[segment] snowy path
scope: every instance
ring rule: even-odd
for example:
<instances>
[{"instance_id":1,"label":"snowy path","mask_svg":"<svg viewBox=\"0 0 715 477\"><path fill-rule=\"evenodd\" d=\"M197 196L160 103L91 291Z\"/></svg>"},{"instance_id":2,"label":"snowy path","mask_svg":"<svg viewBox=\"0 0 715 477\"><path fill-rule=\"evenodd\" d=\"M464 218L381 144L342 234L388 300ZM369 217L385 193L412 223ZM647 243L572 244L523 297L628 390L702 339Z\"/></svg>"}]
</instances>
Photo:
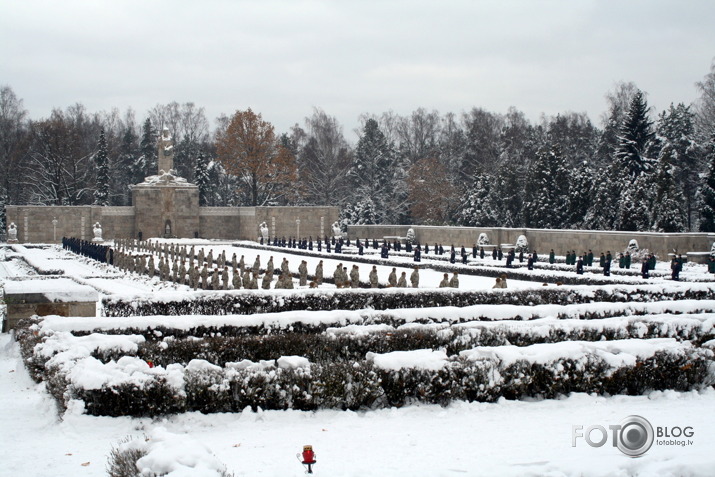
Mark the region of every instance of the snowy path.
<instances>
[{"instance_id":1,"label":"snowy path","mask_svg":"<svg viewBox=\"0 0 715 477\"><path fill-rule=\"evenodd\" d=\"M235 476L267 476L288 477L305 475L295 456L304 444L313 444L317 457L316 475L358 477L369 475L392 476L622 476L711 476L715 463L712 447L715 437L715 391L711 388L700 393L655 392L648 396L601 397L577 394L558 400L529 401L504 401L497 403L456 403L446 408L428 405L363 412L321 411L317 412L277 411L253 413L203 415L195 412L153 421L146 419L95 417L68 412L58 419L52 399L28 375L21 362L18 348L7 333L0 335L0 426L4 432L0 448L0 477L105 476L106 460L111 448L128 435L139 437L159 425L174 433L188 434L209 447ZM643 416L655 426L693 426L692 447L654 445L642 458L630 459L609 445L594 449L581 440L571 447L571 425L616 424L632 413Z\"/></svg>"}]
</instances>

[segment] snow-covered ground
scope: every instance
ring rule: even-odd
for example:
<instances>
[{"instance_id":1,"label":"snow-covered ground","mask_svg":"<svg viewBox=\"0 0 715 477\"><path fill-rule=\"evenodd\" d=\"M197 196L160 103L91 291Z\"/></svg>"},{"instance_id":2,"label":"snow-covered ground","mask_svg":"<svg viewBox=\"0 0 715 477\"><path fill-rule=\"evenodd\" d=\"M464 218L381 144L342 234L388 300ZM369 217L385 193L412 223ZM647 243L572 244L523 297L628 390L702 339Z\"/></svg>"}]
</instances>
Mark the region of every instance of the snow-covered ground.
<instances>
[{"instance_id":1,"label":"snow-covered ground","mask_svg":"<svg viewBox=\"0 0 715 477\"><path fill-rule=\"evenodd\" d=\"M361 477L366 475L399 476L711 476L715 467L715 455L712 450L715 439L715 392L712 388L699 392L655 392L645 396L621 396L607 397L576 394L556 400L502 401L495 403L455 403L445 408L430 404L364 412L320 411L316 412L274 411L207 415L191 413L154 420L86 416L77 408L58 416L55 404L41 386L32 381L23 366L18 347L7 333L0 336L0 426L2 435L0 475L31 477L64 476L104 476L109 451L127 436L142 438L163 427L170 433L188 437L207 447L235 476L304 476L303 468L294 455L311 443L317 455L316 475ZM655 428L693 427L692 437L676 439L693 445L658 445L659 438L642 458L628 458L608 443L601 447L591 447L580 437L572 448L572 426L615 425L631 414L647 418ZM184 447L167 448L168 455L180 461ZM202 476L194 470L181 475Z\"/></svg>"},{"instance_id":2,"label":"snow-covered ground","mask_svg":"<svg viewBox=\"0 0 715 477\"><path fill-rule=\"evenodd\" d=\"M142 441L146 437L161 450L156 457L167 460L167 465L202 464L171 473L171 477L218 475L209 470L218 461L237 476L303 476L304 469L295 457L305 444L312 444L317 456L316 475L345 476L523 476L712 476L715 468L715 389L710 387L698 392L655 392L642 396L602 396L574 394L553 400L500 401L495 403L454 402L447 407L420 405L368 411L266 411L208 415L191 413L155 419L96 417L83 414L79 403L61 414L42 384L33 383L23 365L18 346L7 333L0 335L0 476L105 476L109 452L128 436ZM669 313L690 313L677 319L680 324L711 326L715 315L712 301L686 301L679 302L637 303L528 307L534 321L509 324L543 333L551 326L620 326L629 320L623 317L642 313L661 314L648 318L666 323ZM25 249L35 267L62 271L62 275L94 288L103 296L159 295L188 291L186 287L116 271L118 270L56 249ZM673 435L689 427L688 436L656 437L652 448L640 458L629 458L611 444L611 433L602 447L591 447L582 436L574 438L573 426L603 426L605 430L634 414L648 419L657 432ZM497 306L389 311L409 321L416 312L457 322L463 316L479 314L495 321L525 311L516 306ZM302 258L291 253L234 247L230 244L184 241L220 253L243 255L248 267L259 253L263 267L271 254L277 268L285 255L295 273ZM146 321L172 318L137 317L133 318L50 319L47 325L55 329L95 329L98 321L106 320L109 328L124 320L125 326L141 326ZM0 282L38 277L22 260L7 260L18 254L0 247ZM556 314L577 314L586 305L605 312L617 310L622 318L581 323L577 320L555 320ZM430 260L421 263L421 287L436 287L443 273L430 269ZM460 275L460 288L491 289L493 278ZM350 255L324 259L325 276L330 276L339 262L351 269ZM291 322L294 312L253 316L251 320ZM687 266L688 275L699 281L709 279L704 266ZM330 323L338 320L335 312L313 312L310 318ZM540 283L509 280L509 288L541 287ZM460 326L475 329L502 325L490 322L470 322ZM195 325L195 317L182 317L173 324L179 327ZM392 266L378 266L380 281L385 284ZM689 287L654 278L649 283L672 287ZM237 317L202 317L217 323L229 323ZM306 257L311 275L320 258ZM367 281L368 264L360 264L362 281ZM336 332L363 332L358 328L336 328ZM403 269L409 275L411 264L406 257ZM596 441L601 437L597 428L591 436ZM666 272L668 263L658 263L658 268ZM369 312L349 312L352 317Z\"/></svg>"}]
</instances>

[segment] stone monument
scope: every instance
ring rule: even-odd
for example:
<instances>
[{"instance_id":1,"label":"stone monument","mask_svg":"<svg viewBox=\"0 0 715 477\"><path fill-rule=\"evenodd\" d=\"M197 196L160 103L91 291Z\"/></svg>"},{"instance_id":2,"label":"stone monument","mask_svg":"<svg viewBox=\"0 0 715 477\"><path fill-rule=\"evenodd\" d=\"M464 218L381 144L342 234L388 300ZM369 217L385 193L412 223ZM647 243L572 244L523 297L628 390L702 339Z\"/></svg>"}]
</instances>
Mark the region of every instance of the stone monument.
<instances>
[{"instance_id":1,"label":"stone monument","mask_svg":"<svg viewBox=\"0 0 715 477\"><path fill-rule=\"evenodd\" d=\"M96 222L93 226L93 231L94 237L91 242L102 242L104 241L102 237L102 228L100 223Z\"/></svg>"},{"instance_id":2,"label":"stone monument","mask_svg":"<svg viewBox=\"0 0 715 477\"><path fill-rule=\"evenodd\" d=\"M259 230L260 234L259 240L261 237L265 242L268 238L269 230L267 225L266 222L262 222L259 226Z\"/></svg>"},{"instance_id":3,"label":"stone monument","mask_svg":"<svg viewBox=\"0 0 715 477\"><path fill-rule=\"evenodd\" d=\"M11 222L8 227L7 230L7 239L8 243L18 243L17 236L17 228L14 222Z\"/></svg>"},{"instance_id":4,"label":"stone monument","mask_svg":"<svg viewBox=\"0 0 715 477\"><path fill-rule=\"evenodd\" d=\"M333 236L337 239L341 237L342 237L342 233L340 229L340 227L338 221L335 221L332 225L331 227L333 232Z\"/></svg>"},{"instance_id":5,"label":"stone monument","mask_svg":"<svg viewBox=\"0 0 715 477\"><path fill-rule=\"evenodd\" d=\"M132 204L135 208L135 234L140 234L144 237L193 238L198 235L200 229L199 216L199 191L197 186L178 176L174 170L173 155L173 143L168 128L164 127L158 142L158 175L146 177L143 182L132 187Z\"/></svg>"},{"instance_id":6,"label":"stone monument","mask_svg":"<svg viewBox=\"0 0 715 477\"><path fill-rule=\"evenodd\" d=\"M167 127L165 126L162 131L162 135L159 139L158 152L158 165L159 175L166 173L174 173L173 154L173 145L172 138Z\"/></svg>"}]
</instances>

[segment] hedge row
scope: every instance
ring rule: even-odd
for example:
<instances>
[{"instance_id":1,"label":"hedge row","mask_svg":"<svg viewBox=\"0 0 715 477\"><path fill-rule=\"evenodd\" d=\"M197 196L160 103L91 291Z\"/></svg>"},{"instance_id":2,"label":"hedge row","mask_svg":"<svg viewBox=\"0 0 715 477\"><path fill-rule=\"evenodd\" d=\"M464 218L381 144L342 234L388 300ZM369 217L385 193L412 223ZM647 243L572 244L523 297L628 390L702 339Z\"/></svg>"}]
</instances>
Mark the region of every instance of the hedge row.
<instances>
[{"instance_id":1,"label":"hedge row","mask_svg":"<svg viewBox=\"0 0 715 477\"><path fill-rule=\"evenodd\" d=\"M161 341L149 340L139 345L136 356L165 367L173 363L187 364L194 359L202 359L219 366L246 359L252 361L273 360L283 356L302 356L314 363L324 363L354 361L363 359L368 352L383 353L424 349L445 349L448 355L456 355L461 351L481 346L500 346L507 345L526 346L539 343L555 343L565 341L594 341L632 339L673 338L690 341L697 345L715 337L712 328L707 329L694 321L685 324L633 319L626 326L582 327L565 328L556 326L535 330L527 326L494 326L463 329L459 328L438 331L426 328L380 331L364 334L322 334L295 332L257 336L227 336L223 335L205 336L201 339L191 336L180 339L171 338ZM125 355L122 351L112 349L94 350L92 356L105 363Z\"/></svg>"},{"instance_id":2,"label":"hedge row","mask_svg":"<svg viewBox=\"0 0 715 477\"><path fill-rule=\"evenodd\" d=\"M155 301L151 296L128 299L120 297L105 298L102 303L106 316L115 317L165 315L169 316L190 315L217 315L271 313L287 311L348 310L373 309L377 310L452 306L459 307L483 304L531 306L545 304L556 304L561 305L600 302L644 302L692 299L701 300L715 299L715 288L710 285L695 285L689 288L665 289L658 287L631 285L586 290L566 287L547 287L531 289L511 290L402 289L380 290L302 290L297 292L281 293L258 291L230 291L209 294L194 293L183 299L163 301Z\"/></svg>"},{"instance_id":3,"label":"hedge row","mask_svg":"<svg viewBox=\"0 0 715 477\"><path fill-rule=\"evenodd\" d=\"M132 384L89 390L68 386L62 395L61 406L71 399L83 400L87 414L115 416L152 416L190 411L210 412L238 412L247 408L284 410L349 409L353 410L400 406L417 402L434 403L446 405L455 400L492 402L502 397L513 399L528 397L551 398L571 392L638 395L651 390L672 390L685 391L712 384L712 351L695 348L685 348L677 352L658 351L652 356L633 365L615 368L595 353L578 360L565 357L543 364L519 360L505 367L490 359L472 361L460 358L452 360L441 370L408 369L396 370L379 369L366 361L310 365L306 368L257 370L228 368L211 370L184 371L184 389L174 389L160 376L142 385ZM52 377L49 381L62 382L62 377Z\"/></svg>"}]
</instances>

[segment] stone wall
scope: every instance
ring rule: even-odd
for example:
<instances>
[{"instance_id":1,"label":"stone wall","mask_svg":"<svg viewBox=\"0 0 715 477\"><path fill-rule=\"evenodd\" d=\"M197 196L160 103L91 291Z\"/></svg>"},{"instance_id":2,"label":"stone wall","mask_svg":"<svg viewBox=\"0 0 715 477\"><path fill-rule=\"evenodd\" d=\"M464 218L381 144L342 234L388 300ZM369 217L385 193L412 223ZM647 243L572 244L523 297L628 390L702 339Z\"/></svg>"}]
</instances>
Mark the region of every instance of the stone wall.
<instances>
[{"instance_id":1,"label":"stone wall","mask_svg":"<svg viewBox=\"0 0 715 477\"><path fill-rule=\"evenodd\" d=\"M199 237L204 238L234 240L240 237L241 222L243 218L242 212L248 208L224 207L203 207L199 209Z\"/></svg>"},{"instance_id":2,"label":"stone wall","mask_svg":"<svg viewBox=\"0 0 715 477\"><path fill-rule=\"evenodd\" d=\"M14 222L18 228L18 240L22 243L60 243L62 236L82 238L89 241L94 237L91 226L98 221L103 227L103 239L128 238L136 237L141 230L143 238L162 236L166 220L172 220L172 235L193 239L195 232L202 238L232 240L240 239L256 240L259 234L258 225L265 220L272 235L275 222L275 235L290 237L297 234L296 219L300 219L300 236L317 238L321 231L321 217L323 225L323 234L330 234L331 224L338 219L339 211L338 207L200 207L193 208L194 200L193 193L189 192L170 195L157 189L146 188L135 197L135 206L126 207L78 206L6 206L7 224ZM56 234L53 235L53 219L57 219ZM164 204L169 210L160 210L159 204Z\"/></svg>"},{"instance_id":3,"label":"stone wall","mask_svg":"<svg viewBox=\"0 0 715 477\"><path fill-rule=\"evenodd\" d=\"M637 239L640 249L648 249L664 260L674 248L680 253L709 251L715 239L715 233L685 233L673 234L638 232L597 231L537 229L484 228L435 226L356 225L348 228L348 234L351 239L360 238L381 238L385 236L396 236L405 237L409 227L414 229L417 241L430 244L439 243L448 246L453 244L457 247L472 247L481 233L486 233L492 244L514 244L520 235L526 236L530 249L546 254L553 248L557 254L563 255L568 250L575 250L578 254L591 249L596 255L609 250L614 254L624 250L631 239Z\"/></svg>"},{"instance_id":4,"label":"stone wall","mask_svg":"<svg viewBox=\"0 0 715 477\"><path fill-rule=\"evenodd\" d=\"M339 219L339 207L333 207L313 206L297 207L282 206L284 207L256 207L253 228L242 229L242 236L254 240L258 237L258 227L263 221L268 225L270 236L284 237L312 237L316 240L318 236L331 235L331 224ZM300 219L300 225L296 221Z\"/></svg>"}]
</instances>

